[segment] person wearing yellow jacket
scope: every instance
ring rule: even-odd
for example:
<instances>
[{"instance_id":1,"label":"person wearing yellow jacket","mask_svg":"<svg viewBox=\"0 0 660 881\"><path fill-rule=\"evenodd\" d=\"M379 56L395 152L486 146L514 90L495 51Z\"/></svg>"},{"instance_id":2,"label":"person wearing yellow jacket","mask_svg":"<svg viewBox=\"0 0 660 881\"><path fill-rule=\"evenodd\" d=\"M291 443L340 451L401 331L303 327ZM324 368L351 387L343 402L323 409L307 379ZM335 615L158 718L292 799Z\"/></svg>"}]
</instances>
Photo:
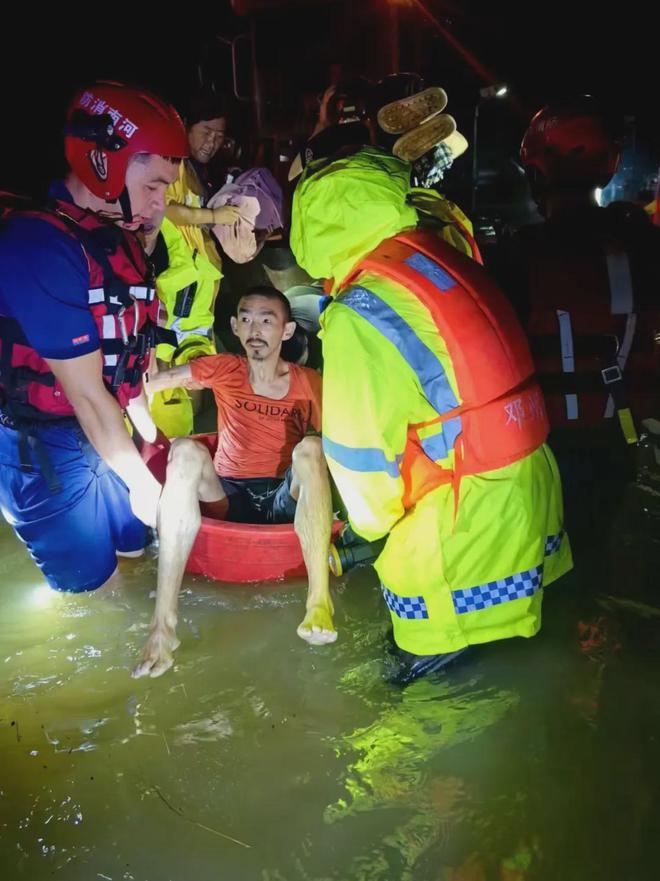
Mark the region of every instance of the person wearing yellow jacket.
<instances>
[{"instance_id":1,"label":"person wearing yellow jacket","mask_svg":"<svg viewBox=\"0 0 660 881\"><path fill-rule=\"evenodd\" d=\"M214 308L221 277L222 262L210 230L213 225L232 225L238 217L238 209L229 205L212 209L205 206L210 192L207 182L206 169L225 141L226 133L226 111L221 96L202 93L192 97L185 118L191 157L180 164L178 179L169 186L166 195L167 206L166 218L177 227L193 256L194 262L204 278L204 284L199 287L196 296L196 311L207 316L207 330L212 341Z\"/></svg>"},{"instance_id":2,"label":"person wearing yellow jacket","mask_svg":"<svg viewBox=\"0 0 660 881\"><path fill-rule=\"evenodd\" d=\"M167 218L178 226L191 249L210 261L220 270L221 261L209 228L216 224L233 223L238 213L235 209L224 206L215 210L205 207L211 193L208 185L207 168L226 140L227 112L222 96L208 92L202 92L191 96L185 116L190 152L190 158L180 166L178 178L168 189L166 196L167 202Z\"/></svg>"},{"instance_id":3,"label":"person wearing yellow jacket","mask_svg":"<svg viewBox=\"0 0 660 881\"><path fill-rule=\"evenodd\" d=\"M554 457L546 445L547 418L524 335L507 301L479 265L432 232L417 230L418 215L410 203L410 164L369 146L351 155L310 165L295 191L290 244L300 265L313 276L333 279L332 301L321 316L324 364L323 443L328 464L348 512L352 529L370 542L388 536L376 565L404 666L403 682L441 667L469 645L515 636L532 637L540 627L543 589L572 567L570 545L564 532L561 487Z\"/></svg>"},{"instance_id":4,"label":"person wearing yellow jacket","mask_svg":"<svg viewBox=\"0 0 660 881\"><path fill-rule=\"evenodd\" d=\"M197 357L215 354L216 350L213 332L214 315L211 307L214 287L219 282L220 272L210 261L204 260L190 248L179 229L165 217L162 221L155 240L147 240L146 245L156 269L156 291L160 302L158 320L160 326L170 331L167 342L160 342L156 350L158 361L172 367L182 365ZM168 437L187 436L193 432L194 406L190 391L180 388L158 393L151 398L150 407L155 423Z\"/></svg>"},{"instance_id":5,"label":"person wearing yellow jacket","mask_svg":"<svg viewBox=\"0 0 660 881\"><path fill-rule=\"evenodd\" d=\"M407 201L417 211L417 225L423 228L435 229L442 238L456 249L481 263L483 262L474 236L472 223L459 207L434 189L415 187L410 190Z\"/></svg>"}]
</instances>

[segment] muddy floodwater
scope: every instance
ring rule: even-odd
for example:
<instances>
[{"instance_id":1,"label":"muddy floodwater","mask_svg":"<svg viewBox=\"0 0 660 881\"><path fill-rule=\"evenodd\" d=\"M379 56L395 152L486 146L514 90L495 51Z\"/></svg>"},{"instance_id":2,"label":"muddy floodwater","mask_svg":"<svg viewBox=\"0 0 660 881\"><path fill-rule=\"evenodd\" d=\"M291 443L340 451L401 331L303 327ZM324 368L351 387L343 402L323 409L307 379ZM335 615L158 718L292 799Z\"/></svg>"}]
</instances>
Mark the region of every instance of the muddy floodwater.
<instances>
[{"instance_id":1,"label":"muddy floodwater","mask_svg":"<svg viewBox=\"0 0 660 881\"><path fill-rule=\"evenodd\" d=\"M401 690L382 679L388 619L372 568L355 569L333 585L340 641L331 647L310 648L294 635L303 613L304 582L250 586L221 585L187 575L181 603L180 646L174 670L157 680L133 680L129 675L147 631L155 582L155 554L122 563L124 586L121 595L64 597L50 592L10 529L0 521L0 879L40 881L430 881L608 881L652 881L660 861L660 521L623 513L613 527L585 543L574 572L546 590L543 631L534 640L511 640L474 649L452 670Z\"/></svg>"}]
</instances>

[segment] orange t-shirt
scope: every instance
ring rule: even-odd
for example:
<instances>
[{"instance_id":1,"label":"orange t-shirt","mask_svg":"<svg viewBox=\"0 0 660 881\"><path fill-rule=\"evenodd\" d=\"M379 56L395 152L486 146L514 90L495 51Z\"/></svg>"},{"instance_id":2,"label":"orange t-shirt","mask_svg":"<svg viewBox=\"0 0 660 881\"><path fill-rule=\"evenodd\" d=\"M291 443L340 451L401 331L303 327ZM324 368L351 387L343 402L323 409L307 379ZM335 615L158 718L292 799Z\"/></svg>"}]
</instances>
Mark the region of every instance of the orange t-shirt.
<instances>
[{"instance_id":1,"label":"orange t-shirt","mask_svg":"<svg viewBox=\"0 0 660 881\"><path fill-rule=\"evenodd\" d=\"M291 463L293 450L310 429L321 432L321 377L316 371L289 363L290 384L287 396L278 400L255 394L250 385L247 359L243 356L223 353L197 359L190 362L193 380L213 390L218 412L218 445L214 460L215 471L222 477L235 478L282 477Z\"/></svg>"}]
</instances>

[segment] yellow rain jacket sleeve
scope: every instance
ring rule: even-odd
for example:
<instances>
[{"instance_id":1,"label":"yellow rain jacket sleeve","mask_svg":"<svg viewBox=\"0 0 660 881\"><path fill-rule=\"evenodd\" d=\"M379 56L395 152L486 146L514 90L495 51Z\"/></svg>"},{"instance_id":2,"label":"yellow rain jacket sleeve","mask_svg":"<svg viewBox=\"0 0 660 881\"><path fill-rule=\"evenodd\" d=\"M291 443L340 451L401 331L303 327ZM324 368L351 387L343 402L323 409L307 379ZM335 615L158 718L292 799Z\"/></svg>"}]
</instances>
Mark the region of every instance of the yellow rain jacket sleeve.
<instances>
[{"instance_id":1,"label":"yellow rain jacket sleeve","mask_svg":"<svg viewBox=\"0 0 660 881\"><path fill-rule=\"evenodd\" d=\"M351 527L366 540L374 540L387 534L404 513L402 501L403 481L399 473L398 463L405 447L410 399L418 394L412 375L394 347L383 343L381 334L356 314L338 304L331 304L323 314L321 338L330 333L337 344L324 347L323 445L335 482L349 512Z\"/></svg>"},{"instance_id":2,"label":"yellow rain jacket sleeve","mask_svg":"<svg viewBox=\"0 0 660 881\"><path fill-rule=\"evenodd\" d=\"M168 187L166 195L167 209L167 218L177 226L191 250L200 254L221 272L222 262L214 241L208 228L213 222L212 211L204 207L204 193L203 188L194 169L188 160L180 162L178 179Z\"/></svg>"},{"instance_id":3,"label":"yellow rain jacket sleeve","mask_svg":"<svg viewBox=\"0 0 660 881\"><path fill-rule=\"evenodd\" d=\"M472 245L463 233L473 236L473 226L471 221L458 206L436 191L422 188L413 188L408 197L408 202L418 213L420 220L420 225L424 226L425 217L441 222L442 228L439 232L440 237L459 251L470 257L474 257Z\"/></svg>"}]
</instances>

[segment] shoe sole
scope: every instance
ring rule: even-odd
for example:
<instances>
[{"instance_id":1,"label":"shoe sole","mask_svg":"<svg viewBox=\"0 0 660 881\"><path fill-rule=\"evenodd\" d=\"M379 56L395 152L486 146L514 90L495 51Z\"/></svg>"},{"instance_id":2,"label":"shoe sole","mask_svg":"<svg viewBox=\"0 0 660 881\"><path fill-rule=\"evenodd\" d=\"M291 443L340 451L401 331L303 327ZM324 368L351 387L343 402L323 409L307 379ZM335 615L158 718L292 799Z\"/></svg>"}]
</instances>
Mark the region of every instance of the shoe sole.
<instances>
[{"instance_id":1,"label":"shoe sole","mask_svg":"<svg viewBox=\"0 0 660 881\"><path fill-rule=\"evenodd\" d=\"M393 154L404 161L411 162L415 161L438 144L456 131L456 123L453 117L446 114L440 114L435 116L398 138L392 149Z\"/></svg>"},{"instance_id":2,"label":"shoe sole","mask_svg":"<svg viewBox=\"0 0 660 881\"><path fill-rule=\"evenodd\" d=\"M379 126L388 134L398 134L406 132L422 123L429 117L442 112L447 105L447 94L441 87L431 87L423 91L404 99L387 104L378 111L377 118Z\"/></svg>"}]
</instances>

